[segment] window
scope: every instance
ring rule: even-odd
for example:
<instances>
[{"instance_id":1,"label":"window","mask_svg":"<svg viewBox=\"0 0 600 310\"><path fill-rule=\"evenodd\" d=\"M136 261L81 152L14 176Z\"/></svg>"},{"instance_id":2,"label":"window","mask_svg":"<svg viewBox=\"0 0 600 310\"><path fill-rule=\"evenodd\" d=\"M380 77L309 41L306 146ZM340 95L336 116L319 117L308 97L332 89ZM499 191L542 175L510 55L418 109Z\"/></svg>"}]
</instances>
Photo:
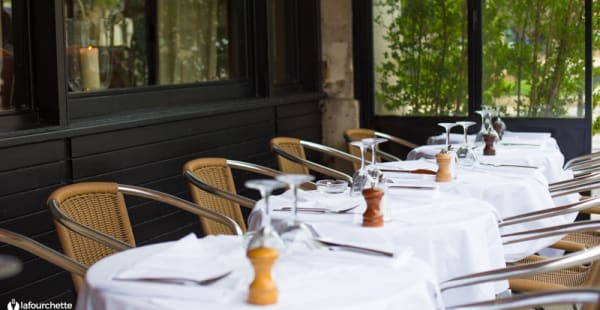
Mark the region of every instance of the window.
<instances>
[{"instance_id":1,"label":"window","mask_svg":"<svg viewBox=\"0 0 600 310\"><path fill-rule=\"evenodd\" d=\"M295 53L298 49L295 39L297 37L296 33L295 20L294 16L296 1L292 0L271 0L271 28L272 72L273 85L289 84L295 82L297 78L296 67L297 63Z\"/></svg>"},{"instance_id":2,"label":"window","mask_svg":"<svg viewBox=\"0 0 600 310\"><path fill-rule=\"evenodd\" d=\"M29 110L29 101L27 95L27 87L26 78L27 67L25 62L27 58L25 53L26 49L25 21L23 18L26 4L22 1L2 0L2 9L0 17L1 52L0 57L0 113L4 114L19 111Z\"/></svg>"},{"instance_id":3,"label":"window","mask_svg":"<svg viewBox=\"0 0 600 310\"><path fill-rule=\"evenodd\" d=\"M375 99L376 114L391 114L409 116L458 116L467 114L467 79L468 75L467 22L467 0L436 1L430 0L415 1L409 0L373 0L373 24Z\"/></svg>"},{"instance_id":4,"label":"window","mask_svg":"<svg viewBox=\"0 0 600 310\"><path fill-rule=\"evenodd\" d=\"M559 118L571 117L583 118L585 110L585 1L536 1L534 10L530 0L497 1L486 1L482 9L483 75L483 103L500 106L505 115L516 117L554 117Z\"/></svg>"},{"instance_id":5,"label":"window","mask_svg":"<svg viewBox=\"0 0 600 310\"><path fill-rule=\"evenodd\" d=\"M68 74L68 86L70 92L89 92L110 89L140 87L152 85L169 85L238 80L246 77L245 57L243 45L241 7L241 1L229 0L128 0L64 0L66 49Z\"/></svg>"},{"instance_id":6,"label":"window","mask_svg":"<svg viewBox=\"0 0 600 310\"><path fill-rule=\"evenodd\" d=\"M557 0L532 1L528 0L491 0L481 1L451 0L445 1L373 0L373 18L375 105L376 114L391 114L407 116L467 116L470 97L475 97L474 105L496 105L507 117L546 118L583 118L585 114L585 74L586 66L585 43L585 1ZM478 9L481 8L481 24L479 20ZM469 5L473 11L469 16ZM600 10L595 4L594 11ZM469 24L469 17L474 20Z\"/></svg>"}]
</instances>

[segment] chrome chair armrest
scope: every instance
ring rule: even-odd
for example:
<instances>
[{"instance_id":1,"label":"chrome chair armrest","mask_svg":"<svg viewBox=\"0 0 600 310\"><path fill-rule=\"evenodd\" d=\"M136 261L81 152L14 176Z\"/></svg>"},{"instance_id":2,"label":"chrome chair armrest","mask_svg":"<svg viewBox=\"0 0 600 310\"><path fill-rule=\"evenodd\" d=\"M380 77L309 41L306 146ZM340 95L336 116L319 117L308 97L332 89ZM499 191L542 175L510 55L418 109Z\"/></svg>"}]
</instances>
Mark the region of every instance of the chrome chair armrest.
<instances>
[{"instance_id":1,"label":"chrome chair armrest","mask_svg":"<svg viewBox=\"0 0 600 310\"><path fill-rule=\"evenodd\" d=\"M590 191L596 189L600 187L600 182L597 182L600 180L587 180L587 181L580 184L575 185L550 192L552 198L557 197L558 197L570 194L583 192Z\"/></svg>"},{"instance_id":2,"label":"chrome chair armrest","mask_svg":"<svg viewBox=\"0 0 600 310\"><path fill-rule=\"evenodd\" d=\"M511 238L503 242L503 245L505 245L527 241L541 239L543 238L561 235L565 235L570 233L592 231L600 229L600 220L595 220L581 221L567 224L559 225L537 229L507 234L500 236L503 238Z\"/></svg>"},{"instance_id":3,"label":"chrome chair armrest","mask_svg":"<svg viewBox=\"0 0 600 310\"><path fill-rule=\"evenodd\" d=\"M600 158L596 158L588 161L583 161L572 165L568 168L566 168L572 170L575 172L583 171L596 170L600 167Z\"/></svg>"},{"instance_id":4,"label":"chrome chair armrest","mask_svg":"<svg viewBox=\"0 0 600 310\"><path fill-rule=\"evenodd\" d=\"M360 163L361 159L358 157L353 155L328 146L322 145L308 141L301 140L300 143L304 148L313 150L318 151L331 156L337 157L352 163L353 162Z\"/></svg>"},{"instance_id":5,"label":"chrome chair armrest","mask_svg":"<svg viewBox=\"0 0 600 310\"><path fill-rule=\"evenodd\" d=\"M264 175L266 176L275 177L278 175L283 174L283 172L267 167L251 163L234 160L226 160L227 164L231 167L237 169L255 173Z\"/></svg>"},{"instance_id":6,"label":"chrome chair armrest","mask_svg":"<svg viewBox=\"0 0 600 310\"><path fill-rule=\"evenodd\" d=\"M51 200L47 203L51 213L56 221L68 229L74 232L97 242L115 250L121 251L133 248L133 246L110 235L80 223L74 220L62 211L55 200Z\"/></svg>"},{"instance_id":7,"label":"chrome chair armrest","mask_svg":"<svg viewBox=\"0 0 600 310\"><path fill-rule=\"evenodd\" d=\"M232 219L219 213L206 208L201 207L201 206L172 195L157 191L141 187L119 184L118 188L120 192L134 196L151 199L165 203L195 214L221 223L230 228L234 234L239 235L243 234L241 227Z\"/></svg>"},{"instance_id":8,"label":"chrome chair armrest","mask_svg":"<svg viewBox=\"0 0 600 310\"><path fill-rule=\"evenodd\" d=\"M446 309L468 309L497 310L512 309L537 308L541 305L558 305L577 304L581 303L586 304L595 304L599 302L600 294L600 288L578 288L576 289L564 289L553 291L547 291L531 293L481 302L446 307Z\"/></svg>"},{"instance_id":9,"label":"chrome chair armrest","mask_svg":"<svg viewBox=\"0 0 600 310\"><path fill-rule=\"evenodd\" d=\"M579 163L591 160L598 158L600 158L600 152L596 152L592 153L583 155L573 158L566 163L565 162L564 168L567 169L576 164L577 163Z\"/></svg>"},{"instance_id":10,"label":"chrome chair armrest","mask_svg":"<svg viewBox=\"0 0 600 310\"><path fill-rule=\"evenodd\" d=\"M340 172L336 170L302 158L298 157L286 152L277 146L272 146L272 150L278 155L297 164L304 166L312 170L334 178L349 181L347 182L352 183L352 177L344 173ZM351 157L357 158L357 157L338 151L339 152ZM304 144L302 145L310 148Z\"/></svg>"},{"instance_id":11,"label":"chrome chair armrest","mask_svg":"<svg viewBox=\"0 0 600 310\"><path fill-rule=\"evenodd\" d=\"M507 279L513 277L524 276L553 271L575 266L586 263L592 262L600 257L600 245L589 250L572 253L561 257L553 258L533 263L513 266L468 275L455 278L442 282L439 290L444 291L450 289L482 283Z\"/></svg>"},{"instance_id":12,"label":"chrome chair armrest","mask_svg":"<svg viewBox=\"0 0 600 310\"><path fill-rule=\"evenodd\" d=\"M184 173L184 175L188 181L189 181L195 186L207 192L225 199L227 199L239 204L240 205L249 208L254 208L256 201L246 197L226 191L220 189L208 184L204 182L195 175L192 171L186 170Z\"/></svg>"},{"instance_id":13,"label":"chrome chair armrest","mask_svg":"<svg viewBox=\"0 0 600 310\"><path fill-rule=\"evenodd\" d=\"M375 131L375 136L387 139L395 143L402 145L411 149L418 147L418 145L416 144L401 138L384 133Z\"/></svg>"},{"instance_id":14,"label":"chrome chair armrest","mask_svg":"<svg viewBox=\"0 0 600 310\"><path fill-rule=\"evenodd\" d=\"M503 221L499 223L499 227L503 227L530 221L562 215L580 211L600 206L600 197L597 197L579 201L571 204L530 212L514 216L503 219Z\"/></svg>"},{"instance_id":15,"label":"chrome chair armrest","mask_svg":"<svg viewBox=\"0 0 600 310\"><path fill-rule=\"evenodd\" d=\"M31 253L57 266L70 272L81 276L85 276L87 269L87 267L80 263L34 240L17 233L11 232L7 230L0 228L0 241L19 248Z\"/></svg>"},{"instance_id":16,"label":"chrome chair armrest","mask_svg":"<svg viewBox=\"0 0 600 310\"><path fill-rule=\"evenodd\" d=\"M400 158L393 155L389 153L379 150L376 151L376 152L380 157L386 161L402 161Z\"/></svg>"},{"instance_id":17,"label":"chrome chair armrest","mask_svg":"<svg viewBox=\"0 0 600 310\"><path fill-rule=\"evenodd\" d=\"M549 184L548 188L550 192L560 190L566 188L571 187L578 184L587 182L592 179L600 181L600 168L598 171L590 172L590 173L574 177L574 178L561 181L554 182Z\"/></svg>"}]
</instances>

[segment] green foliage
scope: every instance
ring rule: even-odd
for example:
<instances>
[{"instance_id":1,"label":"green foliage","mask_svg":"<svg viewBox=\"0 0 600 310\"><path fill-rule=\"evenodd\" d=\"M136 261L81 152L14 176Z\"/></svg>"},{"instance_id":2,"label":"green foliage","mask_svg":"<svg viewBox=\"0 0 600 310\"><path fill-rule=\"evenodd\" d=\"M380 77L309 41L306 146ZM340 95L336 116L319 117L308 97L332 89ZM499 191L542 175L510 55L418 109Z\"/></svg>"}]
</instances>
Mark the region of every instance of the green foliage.
<instances>
[{"instance_id":1,"label":"green foliage","mask_svg":"<svg viewBox=\"0 0 600 310\"><path fill-rule=\"evenodd\" d=\"M375 68L381 75L376 96L379 102L389 109L405 108L412 115L466 115L467 77L467 66L466 5L464 1L428 0L413 1L407 0L380 0L375 4L381 8L382 15L374 17L376 22L388 29L384 37L390 52L383 54L383 61ZM383 15L393 16L390 22Z\"/></svg>"},{"instance_id":2,"label":"green foliage","mask_svg":"<svg viewBox=\"0 0 600 310\"><path fill-rule=\"evenodd\" d=\"M582 117L584 112L585 29L584 22L584 2L575 0L496 0L484 2L482 38L483 46L483 66L482 70L483 102L501 104L512 115L524 117L564 117L574 114L567 109L576 109L577 116ZM386 30L383 37L386 43L387 51L376 67L378 75L376 100L390 110L401 108L407 115L466 115L467 83L467 17L465 0L378 0L375 5L375 23ZM594 14L599 16L600 6L594 5ZM599 20L595 17L594 24L598 30ZM600 42L600 36L595 36L595 43ZM600 96L595 90L594 99Z\"/></svg>"}]
</instances>

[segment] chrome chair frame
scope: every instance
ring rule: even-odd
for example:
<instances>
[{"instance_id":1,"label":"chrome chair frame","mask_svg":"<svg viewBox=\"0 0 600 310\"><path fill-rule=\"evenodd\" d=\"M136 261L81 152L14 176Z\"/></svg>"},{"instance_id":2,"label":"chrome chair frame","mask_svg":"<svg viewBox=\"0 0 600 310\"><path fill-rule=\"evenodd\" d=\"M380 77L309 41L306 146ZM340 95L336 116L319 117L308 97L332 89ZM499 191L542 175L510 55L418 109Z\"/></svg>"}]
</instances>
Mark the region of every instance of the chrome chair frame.
<instances>
[{"instance_id":1,"label":"chrome chair frame","mask_svg":"<svg viewBox=\"0 0 600 310\"><path fill-rule=\"evenodd\" d=\"M521 214L505 218L499 223L499 227L503 227L516 224L537 220L561 215L577 212L596 207L600 207L600 197L594 197L583 200L571 204L535 211Z\"/></svg>"},{"instance_id":2,"label":"chrome chair frame","mask_svg":"<svg viewBox=\"0 0 600 310\"><path fill-rule=\"evenodd\" d=\"M87 267L80 263L32 239L16 233L0 228L0 242L2 242L19 248L35 255L67 271L84 277L87 271Z\"/></svg>"},{"instance_id":3,"label":"chrome chair frame","mask_svg":"<svg viewBox=\"0 0 600 310\"><path fill-rule=\"evenodd\" d=\"M600 159L600 152L595 152L593 153L585 154L571 159L564 165L564 169L568 169L576 165L580 164L584 162Z\"/></svg>"},{"instance_id":4,"label":"chrome chair frame","mask_svg":"<svg viewBox=\"0 0 600 310\"><path fill-rule=\"evenodd\" d=\"M118 190L120 193L144 198L150 199L171 205L192 213L217 221L227 226L237 235L242 235L242 231L239 225L233 220L214 211L202 207L198 205L175 196L158 191L136 186L118 184ZM79 234L116 250L123 251L134 247L127 243L117 239L110 235L80 223L66 215L55 200L49 200L48 205L50 211L54 217L60 224L73 231Z\"/></svg>"},{"instance_id":5,"label":"chrome chair frame","mask_svg":"<svg viewBox=\"0 0 600 310\"><path fill-rule=\"evenodd\" d=\"M569 182L564 182L558 185L556 185L549 189L550 193L552 197L557 197L570 194L583 192L592 190L600 187L600 178L594 177L586 177L588 178L573 179Z\"/></svg>"},{"instance_id":6,"label":"chrome chair frame","mask_svg":"<svg viewBox=\"0 0 600 310\"><path fill-rule=\"evenodd\" d=\"M256 201L241 195L222 190L206 183L199 178L190 170L186 170L184 173L184 177L195 186L209 193L232 201L244 207L251 208L255 207ZM226 160L227 165L232 168L264 175L267 176L274 177L283 173L283 172L267 167L251 163L234 160Z\"/></svg>"},{"instance_id":7,"label":"chrome chair frame","mask_svg":"<svg viewBox=\"0 0 600 310\"><path fill-rule=\"evenodd\" d=\"M442 292L450 289L477 284L482 283L508 279L512 277L525 276L554 271L579 265L592 262L600 258L600 245L587 250L575 252L561 257L552 258L541 261L528 264L518 265L468 275L455 278L445 281L440 284L440 289Z\"/></svg>"},{"instance_id":8,"label":"chrome chair frame","mask_svg":"<svg viewBox=\"0 0 600 310\"><path fill-rule=\"evenodd\" d=\"M587 288L579 289L564 289L552 291L547 291L531 293L493 300L460 305L447 307L446 309L480 309L491 310L520 309L545 305L589 304L595 305L599 302L600 296L600 288Z\"/></svg>"},{"instance_id":9,"label":"chrome chair frame","mask_svg":"<svg viewBox=\"0 0 600 310\"><path fill-rule=\"evenodd\" d=\"M532 240L561 235L566 235L570 233L592 231L600 229L600 220L588 220L586 221L580 221L566 224L547 227L525 231L506 234L502 235L501 238L514 237L518 237L516 238L507 240L502 243L505 245Z\"/></svg>"},{"instance_id":10,"label":"chrome chair frame","mask_svg":"<svg viewBox=\"0 0 600 310\"><path fill-rule=\"evenodd\" d=\"M352 177L347 174L325 166L303 158L296 156L285 151L276 145L272 145L272 149L277 155L282 157L295 163L306 167L310 170L338 179L345 180L352 184ZM334 148L308 141L300 140L301 146L307 149L316 151L342 159L351 162L360 162L361 159L353 155L346 153Z\"/></svg>"}]
</instances>

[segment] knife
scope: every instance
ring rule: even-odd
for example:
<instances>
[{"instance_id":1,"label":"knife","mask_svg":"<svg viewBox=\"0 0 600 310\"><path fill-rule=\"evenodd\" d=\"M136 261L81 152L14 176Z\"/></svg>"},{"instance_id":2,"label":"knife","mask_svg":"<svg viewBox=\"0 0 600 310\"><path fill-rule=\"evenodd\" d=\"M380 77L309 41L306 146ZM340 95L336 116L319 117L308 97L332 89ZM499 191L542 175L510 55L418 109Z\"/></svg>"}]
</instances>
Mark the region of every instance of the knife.
<instances>
[{"instance_id":1,"label":"knife","mask_svg":"<svg viewBox=\"0 0 600 310\"><path fill-rule=\"evenodd\" d=\"M318 241L325 245L337 248L364 253L368 254L379 255L389 257L394 257L396 253L386 251L369 248L346 244L335 242L318 238L314 239Z\"/></svg>"}]
</instances>

